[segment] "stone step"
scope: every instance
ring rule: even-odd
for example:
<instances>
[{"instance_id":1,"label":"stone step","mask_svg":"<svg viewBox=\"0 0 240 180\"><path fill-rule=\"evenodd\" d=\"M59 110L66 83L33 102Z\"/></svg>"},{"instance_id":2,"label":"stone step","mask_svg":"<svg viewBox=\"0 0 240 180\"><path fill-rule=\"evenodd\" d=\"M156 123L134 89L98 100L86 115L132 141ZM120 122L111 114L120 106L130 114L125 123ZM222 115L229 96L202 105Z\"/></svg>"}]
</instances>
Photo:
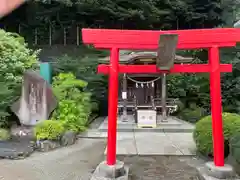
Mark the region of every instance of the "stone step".
<instances>
[{"instance_id":1,"label":"stone step","mask_svg":"<svg viewBox=\"0 0 240 180\"><path fill-rule=\"evenodd\" d=\"M146 128L139 128L135 122L134 123L133 117L129 115L128 118L129 120L126 122L119 120L117 122L117 131L120 132L160 132L179 133L183 133L187 132L192 133L194 130L194 125L185 121L179 119L175 117L170 117L169 116L168 121L163 122L158 120L156 128L150 128L152 127ZM108 123L107 116L105 119L98 128L99 131L102 132L107 132L108 130Z\"/></svg>"},{"instance_id":2,"label":"stone step","mask_svg":"<svg viewBox=\"0 0 240 180\"><path fill-rule=\"evenodd\" d=\"M133 126L134 127L128 126L119 126L117 130L119 132L150 132L162 132L177 133L181 133L179 132L185 133L187 132L192 133L194 131L194 127L190 126L184 126L178 125L180 126L160 126L156 128L140 128ZM98 131L103 132L107 132L108 130L108 128L106 127L102 128L99 128Z\"/></svg>"}]
</instances>

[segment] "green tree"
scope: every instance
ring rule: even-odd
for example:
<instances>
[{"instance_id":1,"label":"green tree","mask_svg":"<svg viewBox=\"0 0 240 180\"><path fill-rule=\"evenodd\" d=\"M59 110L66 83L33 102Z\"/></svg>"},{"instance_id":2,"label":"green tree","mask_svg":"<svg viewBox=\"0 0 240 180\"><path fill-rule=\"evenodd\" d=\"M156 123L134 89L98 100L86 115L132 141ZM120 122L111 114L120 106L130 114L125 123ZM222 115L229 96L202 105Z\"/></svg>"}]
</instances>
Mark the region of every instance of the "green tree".
<instances>
[{"instance_id":1,"label":"green tree","mask_svg":"<svg viewBox=\"0 0 240 180\"><path fill-rule=\"evenodd\" d=\"M98 54L95 55L91 54L93 55L88 55L81 57L74 57L67 55L62 56L58 58L57 58L52 62L55 73L67 73L72 72L77 78L85 81L88 82L88 86L85 87L87 91L92 93L92 99L91 97L92 102L94 102L98 104L107 98L107 76L97 74L96 70L98 63L98 58L101 56Z\"/></svg>"},{"instance_id":2,"label":"green tree","mask_svg":"<svg viewBox=\"0 0 240 180\"><path fill-rule=\"evenodd\" d=\"M239 87L240 81L240 51L239 53L240 48L238 46L237 48L225 49L222 51L222 55L223 63L231 63L233 66L233 71L229 73L224 73L222 81L222 98L224 110L228 112L235 112L240 113L240 85Z\"/></svg>"},{"instance_id":3,"label":"green tree","mask_svg":"<svg viewBox=\"0 0 240 180\"><path fill-rule=\"evenodd\" d=\"M17 34L5 32L4 30L0 30L0 81L1 89L0 96L1 100L0 105L0 125L7 119L4 119L8 116L7 112L7 108L12 105L13 101L15 101L19 97L21 90L21 86L23 74L26 70L35 66L37 62L38 51L33 51L27 47L27 45L22 37Z\"/></svg>"},{"instance_id":4,"label":"green tree","mask_svg":"<svg viewBox=\"0 0 240 180\"><path fill-rule=\"evenodd\" d=\"M53 84L53 89L54 93L57 97L59 102L58 108L54 111L52 119L61 121L63 124L66 130L72 130L78 132L84 130L89 118L92 111L91 102L91 93L84 91L86 86L87 86L87 82L80 80L76 79L76 77L71 73L60 73L58 76L54 77Z\"/></svg>"}]
</instances>

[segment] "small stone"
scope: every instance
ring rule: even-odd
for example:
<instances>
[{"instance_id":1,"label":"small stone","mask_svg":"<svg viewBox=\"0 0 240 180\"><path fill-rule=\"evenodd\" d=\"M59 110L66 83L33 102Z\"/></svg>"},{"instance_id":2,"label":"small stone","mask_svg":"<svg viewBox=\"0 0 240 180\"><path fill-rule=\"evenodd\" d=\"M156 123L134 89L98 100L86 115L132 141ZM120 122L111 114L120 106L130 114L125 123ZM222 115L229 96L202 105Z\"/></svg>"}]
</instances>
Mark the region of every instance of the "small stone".
<instances>
[{"instance_id":1,"label":"small stone","mask_svg":"<svg viewBox=\"0 0 240 180\"><path fill-rule=\"evenodd\" d=\"M34 133L33 128L35 127L30 126L26 126L22 125L22 126L13 125L11 128L10 133L11 131L11 136L19 138L19 137L22 138L28 139L30 140L36 138L34 137Z\"/></svg>"},{"instance_id":2,"label":"small stone","mask_svg":"<svg viewBox=\"0 0 240 180\"><path fill-rule=\"evenodd\" d=\"M67 146L75 144L76 138L76 133L72 131L68 131L64 133L61 138L61 145L63 146Z\"/></svg>"},{"instance_id":3,"label":"small stone","mask_svg":"<svg viewBox=\"0 0 240 180\"><path fill-rule=\"evenodd\" d=\"M58 141L44 140L45 141L41 141L37 142L38 151L39 150L43 152L47 152L57 148L60 147L60 143Z\"/></svg>"}]
</instances>

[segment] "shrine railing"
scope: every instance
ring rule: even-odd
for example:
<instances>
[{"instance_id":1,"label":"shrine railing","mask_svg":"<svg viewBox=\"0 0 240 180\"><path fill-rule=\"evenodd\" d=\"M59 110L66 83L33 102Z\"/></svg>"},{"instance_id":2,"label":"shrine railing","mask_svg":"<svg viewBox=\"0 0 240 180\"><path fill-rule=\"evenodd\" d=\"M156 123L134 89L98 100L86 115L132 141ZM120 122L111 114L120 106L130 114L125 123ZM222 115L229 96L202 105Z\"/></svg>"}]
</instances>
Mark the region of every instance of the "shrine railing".
<instances>
[{"instance_id":1,"label":"shrine railing","mask_svg":"<svg viewBox=\"0 0 240 180\"><path fill-rule=\"evenodd\" d=\"M138 104L137 99L135 98L131 100L126 100L125 103L123 99L118 99L118 108L122 109L125 105L123 104L126 103L126 107L129 108L131 108L137 110L139 108L151 108L155 110L162 108L162 103L161 98L153 98L152 97L151 102L144 104ZM178 110L178 106L179 100L178 98L167 98L166 101L166 107L169 115L177 111Z\"/></svg>"}]
</instances>

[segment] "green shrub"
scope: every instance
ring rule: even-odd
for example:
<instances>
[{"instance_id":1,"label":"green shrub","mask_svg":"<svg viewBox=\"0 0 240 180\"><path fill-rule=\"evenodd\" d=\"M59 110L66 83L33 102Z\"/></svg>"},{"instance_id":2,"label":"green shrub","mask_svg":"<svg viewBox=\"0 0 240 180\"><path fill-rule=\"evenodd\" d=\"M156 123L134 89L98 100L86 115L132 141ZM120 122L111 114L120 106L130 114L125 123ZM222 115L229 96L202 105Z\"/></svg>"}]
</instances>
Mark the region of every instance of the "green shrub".
<instances>
[{"instance_id":1,"label":"green shrub","mask_svg":"<svg viewBox=\"0 0 240 180\"><path fill-rule=\"evenodd\" d=\"M96 73L96 68L99 63L99 61L98 63L100 57L104 57L105 52L92 51L86 50L85 47L81 55L76 57L72 56L66 55L56 58L53 59L53 70L56 76L60 73L66 73L70 72L75 75L77 79L80 79L85 81L89 84L85 87L87 91L92 93L91 100L94 104L93 110L97 113L99 113L98 108L95 107L96 103L99 105L105 100L107 99L108 79L108 77L104 75ZM78 52L79 50L81 51L82 47L78 48Z\"/></svg>"},{"instance_id":2,"label":"green shrub","mask_svg":"<svg viewBox=\"0 0 240 180\"><path fill-rule=\"evenodd\" d=\"M197 107L193 109L189 108L187 108L183 110L179 113L180 118L187 121L194 123L201 119L205 114L205 110L204 109L200 107Z\"/></svg>"},{"instance_id":3,"label":"green shrub","mask_svg":"<svg viewBox=\"0 0 240 180\"><path fill-rule=\"evenodd\" d=\"M211 116L206 116L197 122L196 125L193 135L198 151L205 155L209 156L213 155L213 150L212 131L212 120ZM225 142L225 152L226 152L225 156L227 156L229 151L229 146L228 144L231 137L237 133L240 132L240 115L232 113L222 113L223 121L224 138Z\"/></svg>"},{"instance_id":4,"label":"green shrub","mask_svg":"<svg viewBox=\"0 0 240 180\"><path fill-rule=\"evenodd\" d=\"M26 70L32 68L37 62L37 56L39 51L33 51L27 47L23 37L19 36L18 34L6 32L0 28L0 85L1 89L0 96L1 101L0 102L0 125L5 124L6 118L9 115L6 112L7 108L19 97L21 90L21 85L23 74Z\"/></svg>"},{"instance_id":5,"label":"green shrub","mask_svg":"<svg viewBox=\"0 0 240 180\"><path fill-rule=\"evenodd\" d=\"M53 114L53 118L62 122L65 128L65 129L70 130L77 132L81 132L81 131L85 130L85 126L86 126L90 116L92 108L91 105L91 93L89 93L84 91L87 85L87 82L80 80L76 79L76 77L71 73L60 73L58 76L54 77L53 82L53 90L59 101L59 104L57 108L54 112Z\"/></svg>"},{"instance_id":6,"label":"green shrub","mask_svg":"<svg viewBox=\"0 0 240 180\"><path fill-rule=\"evenodd\" d=\"M8 130L0 128L0 140L6 140L10 139L10 132Z\"/></svg>"},{"instance_id":7,"label":"green shrub","mask_svg":"<svg viewBox=\"0 0 240 180\"><path fill-rule=\"evenodd\" d=\"M55 140L59 139L62 134L63 134L65 130L63 125L62 122L54 120L46 120L42 122L41 122L35 126L34 131L35 138L38 140Z\"/></svg>"},{"instance_id":8,"label":"green shrub","mask_svg":"<svg viewBox=\"0 0 240 180\"><path fill-rule=\"evenodd\" d=\"M240 133L236 133L238 134L233 135L233 137L231 138L229 143L231 156L235 159L237 163L240 163Z\"/></svg>"}]
</instances>

